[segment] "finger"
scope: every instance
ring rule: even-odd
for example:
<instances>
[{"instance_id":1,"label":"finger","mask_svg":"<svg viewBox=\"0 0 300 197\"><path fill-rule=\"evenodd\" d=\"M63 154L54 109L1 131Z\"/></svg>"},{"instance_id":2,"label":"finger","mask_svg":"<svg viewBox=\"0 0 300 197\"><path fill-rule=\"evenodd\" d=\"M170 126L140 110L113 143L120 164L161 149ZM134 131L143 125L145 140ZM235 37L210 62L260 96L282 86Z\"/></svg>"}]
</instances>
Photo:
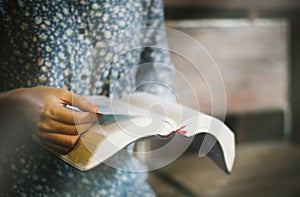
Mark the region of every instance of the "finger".
<instances>
[{"instance_id":1,"label":"finger","mask_svg":"<svg viewBox=\"0 0 300 197\"><path fill-rule=\"evenodd\" d=\"M44 121L40 122L38 126L41 131L55 133L69 135L76 135L81 134L89 129L94 123L92 121L91 123L79 124L71 125L59 122L51 119L46 119L48 120L42 120Z\"/></svg>"},{"instance_id":2,"label":"finger","mask_svg":"<svg viewBox=\"0 0 300 197\"><path fill-rule=\"evenodd\" d=\"M55 144L42 140L40 140L41 145L45 147L46 148L58 153L62 154L66 154L72 150L73 148L66 147Z\"/></svg>"},{"instance_id":3,"label":"finger","mask_svg":"<svg viewBox=\"0 0 300 197\"><path fill-rule=\"evenodd\" d=\"M54 120L59 121L65 123L74 125L75 124L83 124L87 123L94 122L97 120L97 116L95 113L89 112L79 112L60 106L51 107L53 106L47 108L44 113L44 116L47 120L48 117Z\"/></svg>"},{"instance_id":4,"label":"finger","mask_svg":"<svg viewBox=\"0 0 300 197\"><path fill-rule=\"evenodd\" d=\"M65 147L70 148L74 147L77 142L78 141L80 136L78 135L66 135L57 133L53 133L40 131L40 132L37 134L40 139L45 141L51 143L61 146Z\"/></svg>"},{"instance_id":5,"label":"finger","mask_svg":"<svg viewBox=\"0 0 300 197\"><path fill-rule=\"evenodd\" d=\"M72 106L75 106L79 108L84 111L94 112L98 111L99 108L95 106L84 97L77 94L75 94L63 88L61 88L60 91L62 98L63 104L68 104Z\"/></svg>"},{"instance_id":6,"label":"finger","mask_svg":"<svg viewBox=\"0 0 300 197\"><path fill-rule=\"evenodd\" d=\"M102 114L96 113L97 119L97 120L101 120L102 118Z\"/></svg>"},{"instance_id":7,"label":"finger","mask_svg":"<svg viewBox=\"0 0 300 197\"><path fill-rule=\"evenodd\" d=\"M99 108L94 105L84 97L76 94L72 94L72 101L71 105L74 106L78 107L79 108L84 111L95 112L97 112Z\"/></svg>"},{"instance_id":8,"label":"finger","mask_svg":"<svg viewBox=\"0 0 300 197\"><path fill-rule=\"evenodd\" d=\"M74 147L66 147L51 143L51 142L46 141L42 139L36 135L34 135L32 136L35 141L42 146L48 150L54 152L62 154L66 154L71 151Z\"/></svg>"}]
</instances>

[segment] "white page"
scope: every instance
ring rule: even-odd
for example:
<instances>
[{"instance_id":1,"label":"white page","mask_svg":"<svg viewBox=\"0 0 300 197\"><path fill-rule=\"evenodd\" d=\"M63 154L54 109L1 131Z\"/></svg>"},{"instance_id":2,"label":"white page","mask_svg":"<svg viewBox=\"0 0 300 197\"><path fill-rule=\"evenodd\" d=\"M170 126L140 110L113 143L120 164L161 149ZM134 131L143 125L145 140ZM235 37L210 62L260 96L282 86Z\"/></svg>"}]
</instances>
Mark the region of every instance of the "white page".
<instances>
[{"instance_id":1,"label":"white page","mask_svg":"<svg viewBox=\"0 0 300 197\"><path fill-rule=\"evenodd\" d=\"M136 93L128 98L124 98L121 100L129 100L130 104L146 109L164 116L164 115L173 120L176 121L177 127L183 127L183 130L187 133L183 134L187 137L190 137L200 133L208 133L214 136L220 144L223 151L225 163L226 163L227 171L231 171L233 164L235 156L235 140L233 132L221 121L211 116L173 102L169 102L156 96L146 93ZM152 107L156 105L161 106L164 110L158 110ZM163 130L159 135L168 135ZM215 144L212 144L211 146L211 147Z\"/></svg>"},{"instance_id":2,"label":"white page","mask_svg":"<svg viewBox=\"0 0 300 197\"><path fill-rule=\"evenodd\" d=\"M106 115L113 115L111 114L118 115L123 115L142 116L149 116L149 112L144 110L128 104L119 100L113 100L107 97L103 96L87 96L84 98L86 98L94 105L99 107L99 110L96 112L98 113ZM74 106L68 105L66 105L66 107L72 110L77 111L81 111L80 109Z\"/></svg>"},{"instance_id":3,"label":"white page","mask_svg":"<svg viewBox=\"0 0 300 197\"><path fill-rule=\"evenodd\" d=\"M146 93L136 93L117 101L113 101L109 98L100 96L92 97L87 98L101 108L97 112L103 114L102 119L99 125L95 125L90 131L93 132L97 132L106 137L102 142L98 144L92 159L101 162L108 158L127 145L139 139L144 137L158 134L163 136L168 135L180 127L184 126L185 136L190 137L199 133L208 133L214 136L220 144L222 149L227 170L230 171L232 167L235 155L235 148L234 135L223 122L220 121L215 118L192 109L183 106L176 103L167 101L157 96ZM97 162L91 162L91 165L97 165Z\"/></svg>"}]
</instances>

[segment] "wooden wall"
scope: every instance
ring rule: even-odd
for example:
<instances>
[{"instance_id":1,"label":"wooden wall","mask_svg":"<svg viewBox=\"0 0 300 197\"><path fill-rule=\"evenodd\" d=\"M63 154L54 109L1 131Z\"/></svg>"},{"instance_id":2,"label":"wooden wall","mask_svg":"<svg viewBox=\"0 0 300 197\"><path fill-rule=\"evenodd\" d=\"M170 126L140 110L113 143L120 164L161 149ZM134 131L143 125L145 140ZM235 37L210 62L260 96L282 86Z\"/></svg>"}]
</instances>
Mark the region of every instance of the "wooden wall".
<instances>
[{"instance_id":1,"label":"wooden wall","mask_svg":"<svg viewBox=\"0 0 300 197\"><path fill-rule=\"evenodd\" d=\"M179 98L186 105L210 113L213 105L216 107L223 107L224 101L219 99L211 98L216 97L226 99L226 110L228 114L239 114L251 112L274 110L286 110L288 105L288 34L288 24L283 20L258 20L254 21L246 20L188 20L184 21L168 21L166 25L180 31L193 39L201 45L193 44L177 36L169 36L170 49L180 48L184 51L188 51L188 57L181 57L182 54L178 54L172 53L172 60L176 67L177 71L174 82ZM211 73L217 68L219 69L225 88L226 97L222 96L223 91L213 90L217 83L219 75ZM189 57L199 60L196 65L189 62Z\"/></svg>"},{"instance_id":2,"label":"wooden wall","mask_svg":"<svg viewBox=\"0 0 300 197\"><path fill-rule=\"evenodd\" d=\"M247 19L251 20L260 19L284 19L288 25L287 40L288 62L290 73L287 81L288 85L288 99L291 111L290 120L291 133L286 134L287 138L300 143L300 107L299 103L300 97L300 90L298 87L300 83L300 57L299 53L300 47L300 1L294 0L288 0L284 1L278 0L235 0L224 0L226 1L218 0L188 0L184 1L178 0L165 0L165 16L167 20L188 20L211 19ZM247 125L254 123L247 122L248 116L252 118L257 116L260 120L268 118L267 122L272 122L272 119L276 119L281 116L284 119L284 114L269 111L265 113L263 112L247 114L236 116L227 116L227 118L234 127L240 127L241 122L243 122L243 129ZM263 122L257 121L258 124L264 124ZM276 126L277 129L282 122ZM246 121L239 121L243 119ZM278 133L278 130L274 133Z\"/></svg>"}]
</instances>

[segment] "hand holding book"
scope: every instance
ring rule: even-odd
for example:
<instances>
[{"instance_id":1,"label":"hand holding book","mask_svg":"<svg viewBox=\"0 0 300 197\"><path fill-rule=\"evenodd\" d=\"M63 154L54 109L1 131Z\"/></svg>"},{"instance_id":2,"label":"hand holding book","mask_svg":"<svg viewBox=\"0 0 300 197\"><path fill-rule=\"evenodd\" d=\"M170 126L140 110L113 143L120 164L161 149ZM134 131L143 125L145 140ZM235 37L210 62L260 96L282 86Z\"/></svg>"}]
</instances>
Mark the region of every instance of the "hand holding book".
<instances>
[{"instance_id":1,"label":"hand holding book","mask_svg":"<svg viewBox=\"0 0 300 197\"><path fill-rule=\"evenodd\" d=\"M74 146L79 138L79 133L85 132L87 130L92 126L97 119L94 112L99 109L93 105L85 98L79 95L73 94L65 89L39 86L40 87L23 88L12 90L0 94L1 103L9 110L14 111L18 111L19 115L26 120L25 122L29 125L36 139L41 143L48 148L61 153L68 153ZM68 104L73 104L83 111L74 113L74 112L64 107Z\"/></svg>"},{"instance_id":2,"label":"hand holding book","mask_svg":"<svg viewBox=\"0 0 300 197\"><path fill-rule=\"evenodd\" d=\"M216 145L212 144L211 149L213 153L210 157L226 171L230 172L232 167L235 155L235 144L234 135L224 123L213 117L183 106L179 104L166 101L160 97L145 93L135 93L134 95L128 96L118 100L114 100L104 97L88 97L91 103L95 103L99 108L98 113L102 114L102 119L86 132L82 134L79 142L71 152L66 155L56 155L60 158L75 167L81 170L88 170L96 166L105 161L131 143L143 138L155 135L166 137L173 133L177 133L185 137L191 137L197 134L202 135L209 135L211 139L215 139Z\"/></svg>"}]
</instances>

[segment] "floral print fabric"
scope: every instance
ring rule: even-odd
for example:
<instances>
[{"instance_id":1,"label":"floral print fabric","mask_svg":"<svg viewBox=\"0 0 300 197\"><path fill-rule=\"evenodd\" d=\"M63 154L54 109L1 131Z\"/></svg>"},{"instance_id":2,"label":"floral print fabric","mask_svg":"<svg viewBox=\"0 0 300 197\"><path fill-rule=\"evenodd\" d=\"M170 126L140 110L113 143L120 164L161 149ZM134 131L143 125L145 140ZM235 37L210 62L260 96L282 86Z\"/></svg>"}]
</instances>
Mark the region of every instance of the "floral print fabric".
<instances>
[{"instance_id":1,"label":"floral print fabric","mask_svg":"<svg viewBox=\"0 0 300 197\"><path fill-rule=\"evenodd\" d=\"M139 90L159 94L168 92L162 87L170 86L172 71L170 64L164 32L144 27L148 26L163 27L163 9L161 0L130 0L126 1L110 0L58 0L54 1L24 0L0 0L0 71L1 91L24 87L31 87L39 85L44 85L56 87L64 87L75 93L83 95L105 95L117 98L134 91L137 86ZM20 135L14 138L16 142L5 145L0 151L2 160L0 172L1 190L13 194L28 196L154 196L152 191L145 181L148 174L142 173L128 172L102 165L88 172L81 172L62 162L33 142L30 135L25 126L20 126L19 131ZM113 159L122 164L133 171L140 171L145 168L133 156L116 155ZM146 85L155 82L163 85Z\"/></svg>"}]
</instances>

